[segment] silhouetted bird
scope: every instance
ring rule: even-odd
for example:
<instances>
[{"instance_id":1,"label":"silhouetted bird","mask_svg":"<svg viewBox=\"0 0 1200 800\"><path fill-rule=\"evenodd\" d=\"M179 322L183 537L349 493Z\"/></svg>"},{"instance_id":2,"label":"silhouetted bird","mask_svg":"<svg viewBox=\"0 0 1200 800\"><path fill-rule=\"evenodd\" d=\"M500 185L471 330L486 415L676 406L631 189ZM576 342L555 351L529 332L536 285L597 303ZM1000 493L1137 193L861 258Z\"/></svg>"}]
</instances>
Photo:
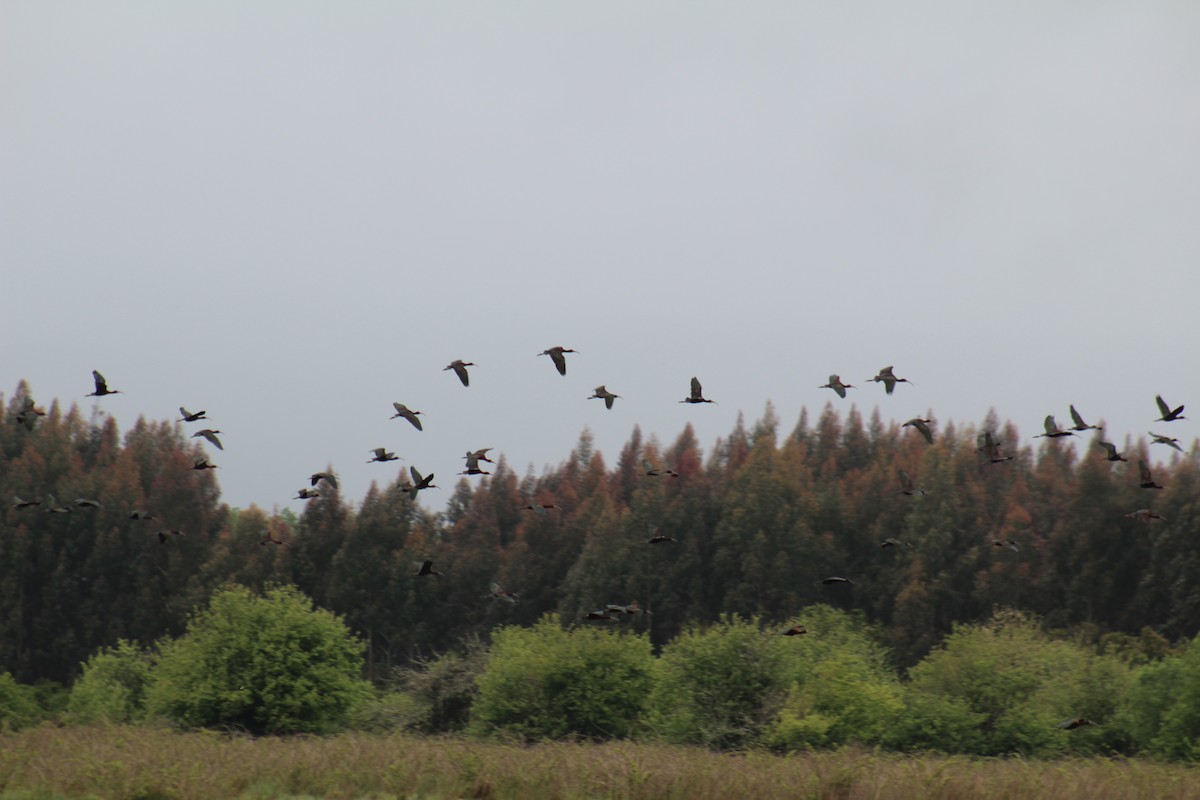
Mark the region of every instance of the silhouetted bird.
<instances>
[{"instance_id":1,"label":"silhouetted bird","mask_svg":"<svg viewBox=\"0 0 1200 800\"><path fill-rule=\"evenodd\" d=\"M415 577L430 576L442 576L444 573L434 570L432 560L426 560L420 563L418 571L414 575Z\"/></svg>"},{"instance_id":2,"label":"silhouetted bird","mask_svg":"<svg viewBox=\"0 0 1200 800\"><path fill-rule=\"evenodd\" d=\"M155 532L160 544L165 544L168 538L184 535L183 531L175 529L166 529Z\"/></svg>"},{"instance_id":3,"label":"silhouetted bird","mask_svg":"<svg viewBox=\"0 0 1200 800\"><path fill-rule=\"evenodd\" d=\"M689 397L677 402L690 404L703 403L716 403L714 401L703 398L702 393L702 388L700 383L696 377L692 377L690 384L690 393Z\"/></svg>"},{"instance_id":4,"label":"silhouetted bird","mask_svg":"<svg viewBox=\"0 0 1200 800\"><path fill-rule=\"evenodd\" d=\"M1158 484L1153 481L1151 471L1147 463L1143 460L1138 461L1140 477L1139 488L1150 489L1163 489L1162 485Z\"/></svg>"},{"instance_id":5,"label":"silhouetted bird","mask_svg":"<svg viewBox=\"0 0 1200 800\"><path fill-rule=\"evenodd\" d=\"M1060 728L1066 730L1074 730L1082 727L1094 725L1095 723L1085 718L1074 718L1060 723Z\"/></svg>"},{"instance_id":6,"label":"silhouetted bird","mask_svg":"<svg viewBox=\"0 0 1200 800\"><path fill-rule=\"evenodd\" d=\"M1000 456L999 449L1000 443L994 441L992 434L989 432L985 432L979 436L982 440L981 446L977 450L977 452L982 452L984 456L989 462L994 464L1012 460L1013 456Z\"/></svg>"},{"instance_id":7,"label":"silhouetted bird","mask_svg":"<svg viewBox=\"0 0 1200 800\"><path fill-rule=\"evenodd\" d=\"M1113 462L1123 462L1128 460L1117 452L1117 447L1111 443L1103 441L1097 441L1095 445L1107 451L1106 452L1105 460Z\"/></svg>"},{"instance_id":8,"label":"silhouetted bird","mask_svg":"<svg viewBox=\"0 0 1200 800\"><path fill-rule=\"evenodd\" d=\"M371 450L376 455L366 463L385 462L395 460L401 460L392 452L388 451L384 448L382 447Z\"/></svg>"},{"instance_id":9,"label":"silhouetted bird","mask_svg":"<svg viewBox=\"0 0 1200 800\"><path fill-rule=\"evenodd\" d=\"M652 537L646 542L652 544L669 543L676 543L677 539L667 535L658 533L656 528L651 528Z\"/></svg>"},{"instance_id":10,"label":"silhouetted bird","mask_svg":"<svg viewBox=\"0 0 1200 800\"><path fill-rule=\"evenodd\" d=\"M1153 440L1150 444L1164 444L1175 449L1183 454L1184 450L1177 444L1180 440L1177 438L1160 435L1148 431Z\"/></svg>"},{"instance_id":11,"label":"silhouetted bird","mask_svg":"<svg viewBox=\"0 0 1200 800\"><path fill-rule=\"evenodd\" d=\"M1016 541L1011 539L1004 541L997 539L993 539L991 542L992 546L997 547L1006 547L1014 552L1019 553L1019 545Z\"/></svg>"},{"instance_id":12,"label":"silhouetted bird","mask_svg":"<svg viewBox=\"0 0 1200 800\"><path fill-rule=\"evenodd\" d=\"M541 514L545 514L549 510L562 510L556 504L529 504L519 507L519 510L528 510L535 511Z\"/></svg>"},{"instance_id":13,"label":"silhouetted bird","mask_svg":"<svg viewBox=\"0 0 1200 800\"><path fill-rule=\"evenodd\" d=\"M603 399L607 409L612 409L614 404L614 400L622 396L609 392L604 385L600 385L594 390L594 394L586 399Z\"/></svg>"},{"instance_id":14,"label":"silhouetted bird","mask_svg":"<svg viewBox=\"0 0 1200 800\"><path fill-rule=\"evenodd\" d=\"M22 407L15 415L15 421L23 426L29 431L33 431L36 425L38 418L47 414L44 410L37 408L34 400L30 397L25 397L22 401Z\"/></svg>"},{"instance_id":15,"label":"silhouetted bird","mask_svg":"<svg viewBox=\"0 0 1200 800\"><path fill-rule=\"evenodd\" d=\"M209 429L202 429L192 434L191 438L200 437L204 438L220 450L223 450L223 446L217 436L222 431Z\"/></svg>"},{"instance_id":16,"label":"silhouetted bird","mask_svg":"<svg viewBox=\"0 0 1200 800\"><path fill-rule=\"evenodd\" d=\"M413 482L400 487L402 491L415 494L422 490L432 488L440 488L431 483L435 475L422 476L420 472L414 467L410 467L410 472Z\"/></svg>"},{"instance_id":17,"label":"silhouetted bird","mask_svg":"<svg viewBox=\"0 0 1200 800\"><path fill-rule=\"evenodd\" d=\"M200 470L215 469L219 467L208 462L206 457L195 457L193 460L192 470Z\"/></svg>"},{"instance_id":18,"label":"silhouetted bird","mask_svg":"<svg viewBox=\"0 0 1200 800\"><path fill-rule=\"evenodd\" d=\"M578 351L560 346L555 346L537 355L546 355L550 356L557 370L561 375L565 376L566 372L566 362L564 353L577 353Z\"/></svg>"},{"instance_id":19,"label":"silhouetted bird","mask_svg":"<svg viewBox=\"0 0 1200 800\"><path fill-rule=\"evenodd\" d=\"M905 470L899 469L897 471L900 482L902 488L897 493L909 496L916 494L926 494L925 490L916 487L912 479Z\"/></svg>"},{"instance_id":20,"label":"silhouetted bird","mask_svg":"<svg viewBox=\"0 0 1200 800\"><path fill-rule=\"evenodd\" d=\"M479 461L495 464L496 463L486 456L487 452L494 448L489 447L467 452L463 458L474 458Z\"/></svg>"},{"instance_id":21,"label":"silhouetted bird","mask_svg":"<svg viewBox=\"0 0 1200 800\"><path fill-rule=\"evenodd\" d=\"M906 547L912 547L908 543L893 537L888 537L881 542L881 547L884 548L901 546Z\"/></svg>"},{"instance_id":22,"label":"silhouetted bird","mask_svg":"<svg viewBox=\"0 0 1200 800\"><path fill-rule=\"evenodd\" d=\"M181 406L179 410L182 416L180 422L192 422L204 419L208 419L204 410L195 413L189 412L186 408Z\"/></svg>"},{"instance_id":23,"label":"silhouetted bird","mask_svg":"<svg viewBox=\"0 0 1200 800\"><path fill-rule=\"evenodd\" d=\"M418 418L423 412L410 410L406 405L398 402L392 402L396 412L390 419L401 417L407 420L418 430L423 430L422 422Z\"/></svg>"},{"instance_id":24,"label":"silhouetted bird","mask_svg":"<svg viewBox=\"0 0 1200 800\"><path fill-rule=\"evenodd\" d=\"M1171 421L1187 418L1181 415L1185 405L1181 405L1173 409L1164 401L1161 395L1156 395L1156 402L1162 416L1157 421Z\"/></svg>"},{"instance_id":25,"label":"silhouetted bird","mask_svg":"<svg viewBox=\"0 0 1200 800\"><path fill-rule=\"evenodd\" d=\"M466 367L476 365L472 362L466 362L460 359L452 362L442 370L453 370L461 382L465 386L469 386L469 376Z\"/></svg>"},{"instance_id":26,"label":"silhouetted bird","mask_svg":"<svg viewBox=\"0 0 1200 800\"><path fill-rule=\"evenodd\" d=\"M305 500L309 500L320 496L320 492L317 489L301 488L293 499Z\"/></svg>"},{"instance_id":27,"label":"silhouetted bird","mask_svg":"<svg viewBox=\"0 0 1200 800\"><path fill-rule=\"evenodd\" d=\"M642 463L644 470L644 475L653 477L657 476L666 475L673 477L678 477L678 473L668 468L662 469L657 468L647 459L643 459Z\"/></svg>"},{"instance_id":28,"label":"silhouetted bird","mask_svg":"<svg viewBox=\"0 0 1200 800\"><path fill-rule=\"evenodd\" d=\"M913 418L903 424L901 427L913 427L920 432L929 444L933 444L933 433L929 426L932 421L931 419Z\"/></svg>"},{"instance_id":29,"label":"silhouetted bird","mask_svg":"<svg viewBox=\"0 0 1200 800\"><path fill-rule=\"evenodd\" d=\"M41 501L26 501L19 497L14 495L14 502L11 508L15 510L38 506L42 505Z\"/></svg>"},{"instance_id":30,"label":"silhouetted bird","mask_svg":"<svg viewBox=\"0 0 1200 800\"><path fill-rule=\"evenodd\" d=\"M133 509L130 513L128 518L131 520L141 520L145 521L159 519L156 515L150 512L139 509Z\"/></svg>"},{"instance_id":31,"label":"silhouetted bird","mask_svg":"<svg viewBox=\"0 0 1200 800\"><path fill-rule=\"evenodd\" d=\"M103 396L112 394L121 393L119 390L112 390L108 388L106 381L103 375L94 369L92 373L95 386L95 391L84 396Z\"/></svg>"},{"instance_id":32,"label":"silhouetted bird","mask_svg":"<svg viewBox=\"0 0 1200 800\"><path fill-rule=\"evenodd\" d=\"M469 454L466 461L466 468L463 472L457 473L460 475L490 475L490 472L483 470L479 467L479 459L473 455Z\"/></svg>"},{"instance_id":33,"label":"silhouetted bird","mask_svg":"<svg viewBox=\"0 0 1200 800\"><path fill-rule=\"evenodd\" d=\"M513 604L519 602L519 596L517 593L505 590L497 583L493 581L491 584L491 591L488 597Z\"/></svg>"},{"instance_id":34,"label":"silhouetted bird","mask_svg":"<svg viewBox=\"0 0 1200 800\"><path fill-rule=\"evenodd\" d=\"M842 382L839 375L835 374L830 374L828 384L819 386L818 388L829 388L833 390L842 398L846 398L846 389L851 388L857 388L852 385L846 384Z\"/></svg>"},{"instance_id":35,"label":"silhouetted bird","mask_svg":"<svg viewBox=\"0 0 1200 800\"><path fill-rule=\"evenodd\" d=\"M277 537L269 530L265 530L263 538L258 542L261 547L269 544L277 546L281 546L285 544L285 539Z\"/></svg>"},{"instance_id":36,"label":"silhouetted bird","mask_svg":"<svg viewBox=\"0 0 1200 800\"><path fill-rule=\"evenodd\" d=\"M897 383L905 382L911 384L912 382L905 378L898 378L893 375L893 366L887 366L880 369L877 375L872 378L866 379L870 382L883 383L887 394L891 396Z\"/></svg>"},{"instance_id":37,"label":"silhouetted bird","mask_svg":"<svg viewBox=\"0 0 1200 800\"><path fill-rule=\"evenodd\" d=\"M1149 509L1139 509L1124 516L1148 522L1151 521L1165 521L1165 517L1161 516Z\"/></svg>"},{"instance_id":38,"label":"silhouetted bird","mask_svg":"<svg viewBox=\"0 0 1200 800\"><path fill-rule=\"evenodd\" d=\"M81 498L76 498L73 503L76 508L99 508L103 506L98 500Z\"/></svg>"},{"instance_id":39,"label":"silhouetted bird","mask_svg":"<svg viewBox=\"0 0 1200 800\"><path fill-rule=\"evenodd\" d=\"M841 584L854 585L854 582L849 578L838 576L831 576L822 580L823 585L830 585Z\"/></svg>"},{"instance_id":40,"label":"silhouetted bird","mask_svg":"<svg viewBox=\"0 0 1200 800\"><path fill-rule=\"evenodd\" d=\"M1070 405L1069 409L1073 422L1072 430L1076 431L1095 430L1101 430L1101 426L1086 424L1073 405Z\"/></svg>"},{"instance_id":41,"label":"silhouetted bird","mask_svg":"<svg viewBox=\"0 0 1200 800\"><path fill-rule=\"evenodd\" d=\"M323 480L335 489L338 489L338 482L336 477L333 473L325 471L317 472L310 475L310 485L316 487L319 481Z\"/></svg>"},{"instance_id":42,"label":"silhouetted bird","mask_svg":"<svg viewBox=\"0 0 1200 800\"><path fill-rule=\"evenodd\" d=\"M1056 438L1075 435L1074 431L1064 431L1059 428L1053 415L1047 415L1044 420L1044 434L1035 435L1033 438L1040 438L1044 437L1051 438Z\"/></svg>"},{"instance_id":43,"label":"silhouetted bird","mask_svg":"<svg viewBox=\"0 0 1200 800\"><path fill-rule=\"evenodd\" d=\"M784 636L791 636L804 635L808 633L806 627L802 625L795 625L780 633Z\"/></svg>"}]
</instances>

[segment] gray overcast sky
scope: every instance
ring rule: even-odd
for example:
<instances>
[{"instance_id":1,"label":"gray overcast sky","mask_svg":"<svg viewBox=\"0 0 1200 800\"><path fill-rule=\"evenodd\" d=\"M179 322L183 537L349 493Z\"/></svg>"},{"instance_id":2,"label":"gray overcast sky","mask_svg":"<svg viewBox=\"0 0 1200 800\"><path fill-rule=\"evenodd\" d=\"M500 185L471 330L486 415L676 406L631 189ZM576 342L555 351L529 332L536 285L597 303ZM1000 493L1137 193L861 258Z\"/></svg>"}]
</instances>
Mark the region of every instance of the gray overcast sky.
<instances>
[{"instance_id":1,"label":"gray overcast sky","mask_svg":"<svg viewBox=\"0 0 1200 800\"><path fill-rule=\"evenodd\" d=\"M227 503L286 506L309 473L333 463L352 502L408 464L437 475L431 508L445 502L466 449L495 446L518 472L563 461L586 425L611 466L635 424L667 444L692 420L705 450L733 428L739 410L752 422L772 400L787 431L806 405L813 419L834 394L818 388L832 371L860 387L838 405L902 421L931 408L940 422L979 423L991 407L1031 437L1049 412L1065 422L1070 402L1119 444L1154 427L1191 443L1200 427L1190 421L1154 425L1156 392L1200 417L1200 46L1200 5L1188 2L830 3L0 2L0 392L28 378L39 401L78 401L88 414L93 367L124 393L95 403L128 430L138 415L173 419L178 405L207 410L227 449L213 456ZM889 396L864 380L886 363L916 383ZM580 350L562 378L539 352L557 343ZM424 433L389 418L393 399L426 412ZM692 374L720 405L680 406ZM469 389L441 369L456 357L477 362ZM612 411L584 398L601 382L623 397ZM366 465L375 446L392 448L407 461Z\"/></svg>"}]
</instances>

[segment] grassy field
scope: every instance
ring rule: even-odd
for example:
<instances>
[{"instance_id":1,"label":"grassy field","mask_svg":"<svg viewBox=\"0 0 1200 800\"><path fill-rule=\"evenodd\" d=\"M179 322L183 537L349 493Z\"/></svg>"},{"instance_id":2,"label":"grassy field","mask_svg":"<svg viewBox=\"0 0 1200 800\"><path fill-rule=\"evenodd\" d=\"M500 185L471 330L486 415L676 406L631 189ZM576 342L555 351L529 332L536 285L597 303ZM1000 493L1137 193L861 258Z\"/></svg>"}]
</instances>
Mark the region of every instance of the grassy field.
<instances>
[{"instance_id":1,"label":"grassy field","mask_svg":"<svg viewBox=\"0 0 1200 800\"><path fill-rule=\"evenodd\" d=\"M725 800L729 798L920 799L990 798L1112 800L1200 798L1200 769L1145 761L1088 759L1043 762L884 755L860 751L779 756L758 753L719 754L697 749L626 743L516 746L401 736L379 738L353 734L327 738L252 738L203 733L180 734L145 728L39 728L0 737L0 798L26 800L60 798L118 798L122 800L199 800L203 798L466 798L629 799Z\"/></svg>"}]
</instances>

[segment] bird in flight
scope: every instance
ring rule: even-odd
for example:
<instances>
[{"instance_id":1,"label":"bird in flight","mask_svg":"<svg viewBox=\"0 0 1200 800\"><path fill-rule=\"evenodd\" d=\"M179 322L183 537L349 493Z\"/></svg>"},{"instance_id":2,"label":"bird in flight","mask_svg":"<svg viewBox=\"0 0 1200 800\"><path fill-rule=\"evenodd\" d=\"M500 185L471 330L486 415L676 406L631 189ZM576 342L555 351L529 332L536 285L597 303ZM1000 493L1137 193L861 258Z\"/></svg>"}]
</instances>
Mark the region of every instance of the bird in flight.
<instances>
[{"instance_id":1,"label":"bird in flight","mask_svg":"<svg viewBox=\"0 0 1200 800\"><path fill-rule=\"evenodd\" d=\"M578 351L560 346L555 346L544 351L538 355L546 355L550 356L559 374L565 376L566 374L566 362L564 353L578 353Z\"/></svg>"},{"instance_id":2,"label":"bird in flight","mask_svg":"<svg viewBox=\"0 0 1200 800\"><path fill-rule=\"evenodd\" d=\"M191 438L202 437L208 441L218 449L223 451L223 446L217 436L222 431L205 428L192 434Z\"/></svg>"},{"instance_id":3,"label":"bird in flight","mask_svg":"<svg viewBox=\"0 0 1200 800\"><path fill-rule=\"evenodd\" d=\"M434 570L432 560L425 560L422 562L415 562L420 564L418 571L414 575L415 577L432 576L442 576L444 573Z\"/></svg>"},{"instance_id":4,"label":"bird in flight","mask_svg":"<svg viewBox=\"0 0 1200 800\"><path fill-rule=\"evenodd\" d=\"M823 585L834 585L839 584L854 585L854 582L848 578L840 576L831 576L822 580Z\"/></svg>"},{"instance_id":5,"label":"bird in flight","mask_svg":"<svg viewBox=\"0 0 1200 800\"><path fill-rule=\"evenodd\" d=\"M215 465L208 462L207 458L202 456L193 458L193 463L192 470L206 470L219 468Z\"/></svg>"},{"instance_id":6,"label":"bird in flight","mask_svg":"<svg viewBox=\"0 0 1200 800\"><path fill-rule=\"evenodd\" d=\"M1151 471L1147 463L1143 460L1138 461L1140 477L1139 488L1152 489L1164 489L1162 485L1158 484L1153 481Z\"/></svg>"},{"instance_id":7,"label":"bird in flight","mask_svg":"<svg viewBox=\"0 0 1200 800\"><path fill-rule=\"evenodd\" d=\"M388 451L384 448L381 447L371 450L376 455L366 463L385 462L395 460L401 460L392 452Z\"/></svg>"},{"instance_id":8,"label":"bird in flight","mask_svg":"<svg viewBox=\"0 0 1200 800\"><path fill-rule=\"evenodd\" d=\"M615 399L622 397L609 391L602 385L595 388L593 395L586 399L603 399L607 409L612 409Z\"/></svg>"},{"instance_id":9,"label":"bird in flight","mask_svg":"<svg viewBox=\"0 0 1200 800\"><path fill-rule=\"evenodd\" d=\"M397 402L392 402L396 412L390 419L401 417L407 420L419 431L423 430L422 422L418 418L423 412L410 410L405 404Z\"/></svg>"},{"instance_id":10,"label":"bird in flight","mask_svg":"<svg viewBox=\"0 0 1200 800\"><path fill-rule=\"evenodd\" d=\"M663 475L667 475L673 477L679 477L678 473L668 468L664 469L658 469L651 463L649 459L643 459L642 463L644 470L644 475L654 477Z\"/></svg>"},{"instance_id":11,"label":"bird in flight","mask_svg":"<svg viewBox=\"0 0 1200 800\"><path fill-rule=\"evenodd\" d=\"M1148 432L1153 440L1150 444L1164 444L1173 448L1182 453L1184 452L1178 443L1180 439L1156 434L1152 432Z\"/></svg>"},{"instance_id":12,"label":"bird in flight","mask_svg":"<svg viewBox=\"0 0 1200 800\"><path fill-rule=\"evenodd\" d=\"M830 374L828 384L819 386L818 388L829 388L836 392L840 398L846 398L846 389L853 388L857 388L852 385L846 384L842 382L839 375L835 374Z\"/></svg>"},{"instance_id":13,"label":"bird in flight","mask_svg":"<svg viewBox=\"0 0 1200 800\"><path fill-rule=\"evenodd\" d=\"M410 473L413 481L411 484L407 483L401 487L402 491L415 494L424 489L433 488L440 488L431 483L435 475L422 476L420 472L414 467L410 466Z\"/></svg>"},{"instance_id":14,"label":"bird in flight","mask_svg":"<svg viewBox=\"0 0 1200 800\"><path fill-rule=\"evenodd\" d=\"M1087 425L1072 404L1069 408L1073 422L1072 431L1101 430L1101 427L1097 425Z\"/></svg>"},{"instance_id":15,"label":"bird in flight","mask_svg":"<svg viewBox=\"0 0 1200 800\"><path fill-rule=\"evenodd\" d=\"M893 537L888 537L882 541L881 548L895 547L899 546L910 547L912 546L908 543Z\"/></svg>"},{"instance_id":16,"label":"bird in flight","mask_svg":"<svg viewBox=\"0 0 1200 800\"><path fill-rule=\"evenodd\" d=\"M468 451L464 457L467 459L474 458L478 461L495 464L496 463L486 456L486 453L495 448L488 447L472 451Z\"/></svg>"},{"instance_id":17,"label":"bird in flight","mask_svg":"<svg viewBox=\"0 0 1200 800\"><path fill-rule=\"evenodd\" d=\"M123 393L119 390L113 390L108 388L106 380L102 374L93 369L92 373L95 387L95 391L84 396L96 396L96 397L119 393Z\"/></svg>"},{"instance_id":18,"label":"bird in flight","mask_svg":"<svg viewBox=\"0 0 1200 800\"><path fill-rule=\"evenodd\" d=\"M466 470L457 474L462 475L490 475L490 472L483 470L479 467L479 459L471 453L466 456Z\"/></svg>"},{"instance_id":19,"label":"bird in flight","mask_svg":"<svg viewBox=\"0 0 1200 800\"><path fill-rule=\"evenodd\" d=\"M1185 419L1187 418L1181 415L1185 405L1181 405L1173 409L1166 403L1160 395L1156 395L1156 402L1162 416L1157 421L1171 421Z\"/></svg>"},{"instance_id":20,"label":"bird in flight","mask_svg":"<svg viewBox=\"0 0 1200 800\"><path fill-rule=\"evenodd\" d=\"M995 547L1006 547L1016 553L1019 553L1019 545L1016 541L1011 539L1004 541L996 539L991 540L991 545Z\"/></svg>"},{"instance_id":21,"label":"bird in flight","mask_svg":"<svg viewBox=\"0 0 1200 800\"><path fill-rule=\"evenodd\" d=\"M301 488L293 499L308 500L321 496L319 490L307 488Z\"/></svg>"},{"instance_id":22,"label":"bird in flight","mask_svg":"<svg viewBox=\"0 0 1200 800\"><path fill-rule=\"evenodd\" d=\"M204 410L195 413L189 412L186 408L181 406L179 410L182 416L180 422L192 422L204 419L208 419Z\"/></svg>"},{"instance_id":23,"label":"bird in flight","mask_svg":"<svg viewBox=\"0 0 1200 800\"><path fill-rule=\"evenodd\" d=\"M22 425L29 431L33 430L37 421L38 417L45 416L46 412L42 409L37 408L33 397L24 397L22 403L22 408L16 413L15 418L16 422Z\"/></svg>"},{"instance_id":24,"label":"bird in flight","mask_svg":"<svg viewBox=\"0 0 1200 800\"><path fill-rule=\"evenodd\" d=\"M488 597L492 599L496 599L513 604L519 602L519 596L517 593L505 590L497 583L493 581L490 585L491 590Z\"/></svg>"},{"instance_id":25,"label":"bird in flight","mask_svg":"<svg viewBox=\"0 0 1200 800\"><path fill-rule=\"evenodd\" d=\"M1117 448L1114 444L1104 441L1099 441L1095 444L1106 451L1105 460L1113 462L1123 462L1128 460L1117 452Z\"/></svg>"},{"instance_id":26,"label":"bird in flight","mask_svg":"<svg viewBox=\"0 0 1200 800\"><path fill-rule=\"evenodd\" d=\"M977 451L983 453L984 457L992 464L1013 460L1013 456L1001 456L999 451L1000 443L994 441L991 432L986 431L978 437L982 440Z\"/></svg>"},{"instance_id":27,"label":"bird in flight","mask_svg":"<svg viewBox=\"0 0 1200 800\"><path fill-rule=\"evenodd\" d=\"M714 403L716 402L702 397L702 388L700 383L696 377L692 377L690 384L690 393L689 397L677 402L690 404L703 403Z\"/></svg>"},{"instance_id":28,"label":"bird in flight","mask_svg":"<svg viewBox=\"0 0 1200 800\"><path fill-rule=\"evenodd\" d=\"M156 532L155 535L158 538L160 545L165 544L170 537L180 536L184 535L183 531L175 529L164 529Z\"/></svg>"},{"instance_id":29,"label":"bird in flight","mask_svg":"<svg viewBox=\"0 0 1200 800\"><path fill-rule=\"evenodd\" d=\"M1153 521L1164 521L1166 518L1158 514L1149 509L1139 509L1125 515L1127 517L1137 519L1148 522Z\"/></svg>"},{"instance_id":30,"label":"bird in flight","mask_svg":"<svg viewBox=\"0 0 1200 800\"><path fill-rule=\"evenodd\" d=\"M929 426L932 421L931 419L913 418L903 424L901 427L914 427L925 438L928 444L933 444L933 433Z\"/></svg>"},{"instance_id":31,"label":"bird in flight","mask_svg":"<svg viewBox=\"0 0 1200 800\"><path fill-rule=\"evenodd\" d=\"M1044 433L1035 436L1032 438L1056 438L1075 435L1074 431L1064 431L1059 428L1053 415L1047 415L1044 421Z\"/></svg>"},{"instance_id":32,"label":"bird in flight","mask_svg":"<svg viewBox=\"0 0 1200 800\"><path fill-rule=\"evenodd\" d=\"M443 371L449 370L453 370L461 382L465 386L469 386L469 376L466 367L471 366L477 366L472 362L465 362L459 358L443 368Z\"/></svg>"},{"instance_id":33,"label":"bird in flight","mask_svg":"<svg viewBox=\"0 0 1200 800\"><path fill-rule=\"evenodd\" d=\"M916 487L912 479L904 469L897 470L900 483L902 488L896 493L911 496L915 494L926 494L925 490Z\"/></svg>"},{"instance_id":34,"label":"bird in flight","mask_svg":"<svg viewBox=\"0 0 1200 800\"><path fill-rule=\"evenodd\" d=\"M780 633L780 635L787 636L791 636L804 635L808 633L806 627L802 625L795 625Z\"/></svg>"},{"instance_id":35,"label":"bird in flight","mask_svg":"<svg viewBox=\"0 0 1200 800\"><path fill-rule=\"evenodd\" d=\"M877 375L872 378L866 379L870 382L882 382L888 395L892 394L897 383L913 383L905 378L898 378L894 376L893 370L893 366L887 366L880 369Z\"/></svg>"}]
</instances>

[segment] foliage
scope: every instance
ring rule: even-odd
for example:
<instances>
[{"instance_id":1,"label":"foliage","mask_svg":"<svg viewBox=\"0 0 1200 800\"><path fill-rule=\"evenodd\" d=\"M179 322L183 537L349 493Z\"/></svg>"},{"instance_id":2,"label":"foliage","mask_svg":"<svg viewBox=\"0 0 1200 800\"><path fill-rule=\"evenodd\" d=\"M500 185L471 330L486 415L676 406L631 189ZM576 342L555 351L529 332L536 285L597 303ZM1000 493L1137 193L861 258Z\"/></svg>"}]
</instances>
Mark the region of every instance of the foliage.
<instances>
[{"instance_id":1,"label":"foliage","mask_svg":"<svg viewBox=\"0 0 1200 800\"><path fill-rule=\"evenodd\" d=\"M1135 742L1141 749L1161 756L1195 761L1200 760L1200 647L1193 640L1179 656L1150 663L1137 670L1122 716Z\"/></svg>"},{"instance_id":2,"label":"foliage","mask_svg":"<svg viewBox=\"0 0 1200 800\"><path fill-rule=\"evenodd\" d=\"M472 705L478 693L478 681L488 664L488 651L480 640L474 638L467 641L462 651L450 651L438 657L422 661L397 671L397 680L413 707L412 729L425 733L444 733L464 730L468 725Z\"/></svg>"},{"instance_id":3,"label":"foliage","mask_svg":"<svg viewBox=\"0 0 1200 800\"><path fill-rule=\"evenodd\" d=\"M120 723L137 721L144 717L146 690L151 681L152 657L132 643L121 639L115 647L102 649L85 662L80 678L71 687L67 709L73 720L84 723Z\"/></svg>"},{"instance_id":4,"label":"foliage","mask_svg":"<svg viewBox=\"0 0 1200 800\"><path fill-rule=\"evenodd\" d=\"M598 739L626 737L634 733L654 682L654 662L648 637L595 628L564 629L554 618L546 616L531 628L504 627L496 631L485 669L479 680L479 693L472 710L474 731L486 734L502 731L530 740L562 737L571 734Z\"/></svg>"},{"instance_id":5,"label":"foliage","mask_svg":"<svg viewBox=\"0 0 1200 800\"><path fill-rule=\"evenodd\" d=\"M362 663L362 648L338 618L326 611L313 608L311 601L292 586L272 587L261 597L236 586L214 594L206 608L194 614L183 636L161 646L153 682L147 694L147 712L162 716L184 727L225 726L260 733L322 732L333 728L353 704L369 695L368 686L357 677Z\"/></svg>"},{"instance_id":6,"label":"foliage","mask_svg":"<svg viewBox=\"0 0 1200 800\"><path fill-rule=\"evenodd\" d=\"M35 687L18 684L9 672L0 672L0 730L14 731L35 724L44 718L43 708L38 704Z\"/></svg>"}]
</instances>

